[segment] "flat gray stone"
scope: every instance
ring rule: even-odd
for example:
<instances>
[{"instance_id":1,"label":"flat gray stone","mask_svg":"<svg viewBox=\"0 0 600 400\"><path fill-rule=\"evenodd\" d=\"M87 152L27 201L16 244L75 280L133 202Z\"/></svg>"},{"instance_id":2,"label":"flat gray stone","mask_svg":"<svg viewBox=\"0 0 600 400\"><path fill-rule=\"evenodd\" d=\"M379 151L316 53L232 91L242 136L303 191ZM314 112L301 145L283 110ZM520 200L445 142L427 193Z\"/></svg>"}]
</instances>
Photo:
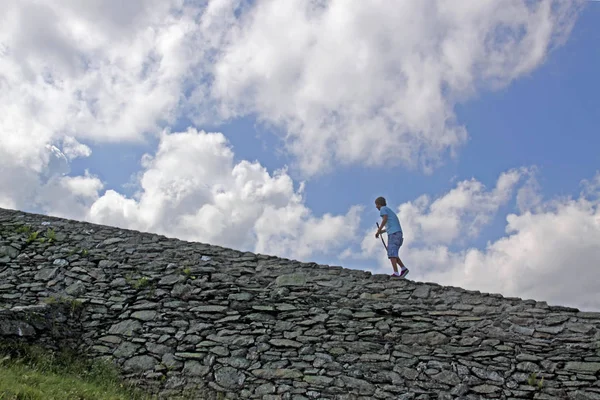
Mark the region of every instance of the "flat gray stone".
<instances>
[{"instance_id":1,"label":"flat gray stone","mask_svg":"<svg viewBox=\"0 0 600 400\"><path fill-rule=\"evenodd\" d=\"M193 312L206 313L220 313L224 312L229 308L225 306L213 305L209 305L205 306L200 306L189 309Z\"/></svg>"},{"instance_id":2,"label":"flat gray stone","mask_svg":"<svg viewBox=\"0 0 600 400\"><path fill-rule=\"evenodd\" d=\"M214 378L216 383L225 388L232 390L242 388L245 381L245 374L241 371L231 367L226 366L221 368L220 368L214 372Z\"/></svg>"},{"instance_id":3,"label":"flat gray stone","mask_svg":"<svg viewBox=\"0 0 600 400\"><path fill-rule=\"evenodd\" d=\"M555 315L547 317L541 322L546 325L552 326L553 325L559 325L569 320L569 317L565 315Z\"/></svg>"},{"instance_id":4,"label":"flat gray stone","mask_svg":"<svg viewBox=\"0 0 600 400\"><path fill-rule=\"evenodd\" d=\"M112 269L118 267L119 263L117 261L111 260L100 260L98 264L98 267L101 269L107 270Z\"/></svg>"},{"instance_id":5,"label":"flat gray stone","mask_svg":"<svg viewBox=\"0 0 600 400\"><path fill-rule=\"evenodd\" d=\"M575 400L600 400L600 393L583 390L577 390L572 394L571 398Z\"/></svg>"},{"instance_id":6,"label":"flat gray stone","mask_svg":"<svg viewBox=\"0 0 600 400\"><path fill-rule=\"evenodd\" d=\"M36 335L36 331L31 325L27 323L22 321L6 320L2 321L0 319L0 336L5 336L28 337L32 337Z\"/></svg>"},{"instance_id":7,"label":"flat gray stone","mask_svg":"<svg viewBox=\"0 0 600 400\"><path fill-rule=\"evenodd\" d=\"M113 356L119 358L128 358L134 355L139 348L140 348L140 345L130 342L122 342L118 348L114 351Z\"/></svg>"},{"instance_id":8,"label":"flat gray stone","mask_svg":"<svg viewBox=\"0 0 600 400\"><path fill-rule=\"evenodd\" d=\"M77 282L71 285L65 289L65 292L69 295L76 297L77 297L83 294L87 291L87 289L85 285L82 281L77 281Z\"/></svg>"},{"instance_id":9,"label":"flat gray stone","mask_svg":"<svg viewBox=\"0 0 600 400\"><path fill-rule=\"evenodd\" d=\"M125 320L111 326L108 333L111 334L117 334L127 336L133 336L134 333L140 331L142 327L141 323L136 320Z\"/></svg>"},{"instance_id":10,"label":"flat gray stone","mask_svg":"<svg viewBox=\"0 0 600 400\"><path fill-rule=\"evenodd\" d=\"M244 347L249 346L255 343L255 339L253 336L243 335L239 335L223 336L211 334L213 335L207 335L207 339L218 343L230 345L235 346L240 346Z\"/></svg>"},{"instance_id":11,"label":"flat gray stone","mask_svg":"<svg viewBox=\"0 0 600 400\"><path fill-rule=\"evenodd\" d=\"M292 274L282 275L276 278L275 283L278 286L306 286L307 282L306 275L299 273L295 273L297 274Z\"/></svg>"},{"instance_id":12,"label":"flat gray stone","mask_svg":"<svg viewBox=\"0 0 600 400\"><path fill-rule=\"evenodd\" d=\"M146 345L147 350L151 353L162 356L169 353L173 351L173 348L169 346L164 345L151 342L147 342Z\"/></svg>"},{"instance_id":13,"label":"flat gray stone","mask_svg":"<svg viewBox=\"0 0 600 400\"><path fill-rule=\"evenodd\" d=\"M166 353L168 354L163 355L161 361L163 365L170 369L175 369L180 367L184 364L182 362L176 359L175 355L171 353Z\"/></svg>"},{"instance_id":14,"label":"flat gray stone","mask_svg":"<svg viewBox=\"0 0 600 400\"><path fill-rule=\"evenodd\" d=\"M191 360L185 362L183 370L183 375L196 376L204 376L208 374L210 370L210 366L203 365L197 361Z\"/></svg>"},{"instance_id":15,"label":"flat gray stone","mask_svg":"<svg viewBox=\"0 0 600 400\"><path fill-rule=\"evenodd\" d=\"M418 344L434 346L442 345L450 342L450 338L442 333L434 331L430 331L422 334L406 334L402 335L402 344Z\"/></svg>"},{"instance_id":16,"label":"flat gray stone","mask_svg":"<svg viewBox=\"0 0 600 400\"><path fill-rule=\"evenodd\" d=\"M319 375L305 375L303 378L304 381L312 385L322 386L326 386L330 385L333 381L334 379L330 377Z\"/></svg>"},{"instance_id":17,"label":"flat gray stone","mask_svg":"<svg viewBox=\"0 0 600 400\"><path fill-rule=\"evenodd\" d=\"M204 359L205 355L205 353L201 353L183 352L177 352L179 353L175 353L175 357L177 357L183 359L191 359L200 360Z\"/></svg>"},{"instance_id":18,"label":"flat gray stone","mask_svg":"<svg viewBox=\"0 0 600 400\"><path fill-rule=\"evenodd\" d=\"M105 240L102 243L96 247L101 248L108 246L119 243L124 241L124 239L118 238L110 238Z\"/></svg>"},{"instance_id":19,"label":"flat gray stone","mask_svg":"<svg viewBox=\"0 0 600 400\"><path fill-rule=\"evenodd\" d=\"M193 286L185 284L175 284L170 294L174 297L186 298L193 290Z\"/></svg>"},{"instance_id":20,"label":"flat gray stone","mask_svg":"<svg viewBox=\"0 0 600 400\"><path fill-rule=\"evenodd\" d=\"M474 367L470 370L478 377L482 379L496 382L500 383L504 383L504 379L499 373L495 371L477 367Z\"/></svg>"},{"instance_id":21,"label":"flat gray stone","mask_svg":"<svg viewBox=\"0 0 600 400\"><path fill-rule=\"evenodd\" d=\"M276 386L271 383L264 383L256 388L254 392L255 395L265 395L272 394L276 392Z\"/></svg>"},{"instance_id":22,"label":"flat gray stone","mask_svg":"<svg viewBox=\"0 0 600 400\"><path fill-rule=\"evenodd\" d=\"M553 326L538 326L535 328L537 332L539 332L556 335L557 334L561 333L565 329L563 325L557 325Z\"/></svg>"},{"instance_id":23,"label":"flat gray stone","mask_svg":"<svg viewBox=\"0 0 600 400\"><path fill-rule=\"evenodd\" d=\"M144 310L140 311L137 311L131 314L131 318L140 320L145 321L150 321L154 320L158 317L158 313L156 311L148 310Z\"/></svg>"},{"instance_id":24,"label":"flat gray stone","mask_svg":"<svg viewBox=\"0 0 600 400\"><path fill-rule=\"evenodd\" d=\"M231 357L229 358L225 358L221 360L222 363L238 369L245 369L249 367L251 363L251 361L245 358L239 357Z\"/></svg>"},{"instance_id":25,"label":"flat gray stone","mask_svg":"<svg viewBox=\"0 0 600 400\"><path fill-rule=\"evenodd\" d=\"M415 298L428 298L430 293L430 287L425 285L419 285L413 292L411 296Z\"/></svg>"},{"instance_id":26,"label":"flat gray stone","mask_svg":"<svg viewBox=\"0 0 600 400\"><path fill-rule=\"evenodd\" d=\"M471 389L473 391L480 394L490 394L498 392L502 390L500 387L492 385L486 384L482 385L473 386Z\"/></svg>"},{"instance_id":27,"label":"flat gray stone","mask_svg":"<svg viewBox=\"0 0 600 400\"><path fill-rule=\"evenodd\" d=\"M124 278L117 278L110 282L110 286L115 288L124 287L128 286L127 280Z\"/></svg>"},{"instance_id":28,"label":"flat gray stone","mask_svg":"<svg viewBox=\"0 0 600 400\"><path fill-rule=\"evenodd\" d=\"M38 280L48 281L56 277L59 268L57 267L54 267L50 268L46 268L42 269L35 275L35 279Z\"/></svg>"},{"instance_id":29,"label":"flat gray stone","mask_svg":"<svg viewBox=\"0 0 600 400\"><path fill-rule=\"evenodd\" d=\"M130 373L139 373L153 370L158 361L152 357L147 355L143 355L137 356L131 358L124 363L123 368L125 372Z\"/></svg>"},{"instance_id":30,"label":"flat gray stone","mask_svg":"<svg viewBox=\"0 0 600 400\"><path fill-rule=\"evenodd\" d=\"M158 285L165 286L171 286L182 281L184 277L182 275L176 274L172 274L174 275L168 275L164 277L159 280Z\"/></svg>"},{"instance_id":31,"label":"flat gray stone","mask_svg":"<svg viewBox=\"0 0 600 400\"><path fill-rule=\"evenodd\" d=\"M303 346L303 344L299 342L293 340L283 339L273 339L268 342L274 346L279 347L289 347L298 348Z\"/></svg>"},{"instance_id":32,"label":"flat gray stone","mask_svg":"<svg viewBox=\"0 0 600 400\"><path fill-rule=\"evenodd\" d=\"M452 386L457 385L461 382L461 380L457 374L451 371L444 370L432 376L433 379L435 380Z\"/></svg>"},{"instance_id":33,"label":"flat gray stone","mask_svg":"<svg viewBox=\"0 0 600 400\"><path fill-rule=\"evenodd\" d=\"M120 337L111 335L107 335L109 336L99 337L101 338L97 339L103 342L115 344L118 344L122 342L122 340Z\"/></svg>"},{"instance_id":34,"label":"flat gray stone","mask_svg":"<svg viewBox=\"0 0 600 400\"><path fill-rule=\"evenodd\" d=\"M357 390L359 394L366 395L372 395L375 391L375 386L369 382L365 380L351 377L347 376L341 376L340 378L345 385L346 386Z\"/></svg>"},{"instance_id":35,"label":"flat gray stone","mask_svg":"<svg viewBox=\"0 0 600 400\"><path fill-rule=\"evenodd\" d=\"M578 362L570 361L572 362L567 362L565 366L565 370L570 370L583 373L597 374L600 370L600 362Z\"/></svg>"},{"instance_id":36,"label":"flat gray stone","mask_svg":"<svg viewBox=\"0 0 600 400\"><path fill-rule=\"evenodd\" d=\"M257 377L264 379L293 379L300 378L304 375L300 371L291 369L255 369L257 370L252 370L252 374Z\"/></svg>"},{"instance_id":37,"label":"flat gray stone","mask_svg":"<svg viewBox=\"0 0 600 400\"><path fill-rule=\"evenodd\" d=\"M6 256L10 259L14 259L18 257L19 253L19 250L11 246L0 246L0 256Z\"/></svg>"},{"instance_id":38,"label":"flat gray stone","mask_svg":"<svg viewBox=\"0 0 600 400\"><path fill-rule=\"evenodd\" d=\"M65 267L69 265L69 263L67 260L63 259L56 259L55 261L54 259L53 265L57 266L58 267Z\"/></svg>"}]
</instances>

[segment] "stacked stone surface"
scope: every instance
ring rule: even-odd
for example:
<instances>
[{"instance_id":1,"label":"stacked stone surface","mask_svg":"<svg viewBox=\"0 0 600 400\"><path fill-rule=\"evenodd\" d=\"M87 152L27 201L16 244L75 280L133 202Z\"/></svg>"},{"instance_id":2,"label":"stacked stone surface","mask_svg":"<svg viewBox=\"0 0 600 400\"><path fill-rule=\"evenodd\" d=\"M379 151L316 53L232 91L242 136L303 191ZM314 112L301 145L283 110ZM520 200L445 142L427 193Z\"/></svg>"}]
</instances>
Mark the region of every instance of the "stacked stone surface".
<instances>
[{"instance_id":1,"label":"stacked stone surface","mask_svg":"<svg viewBox=\"0 0 600 400\"><path fill-rule=\"evenodd\" d=\"M126 378L134 379L167 399L192 389L194 398L302 399L600 399L600 313L549 305L542 301L525 300L372 274L368 272L290 260L167 238L163 236L15 211L0 209L0 332L5 339L18 338L49 343L62 339L91 357L108 357L118 364Z\"/></svg>"}]
</instances>

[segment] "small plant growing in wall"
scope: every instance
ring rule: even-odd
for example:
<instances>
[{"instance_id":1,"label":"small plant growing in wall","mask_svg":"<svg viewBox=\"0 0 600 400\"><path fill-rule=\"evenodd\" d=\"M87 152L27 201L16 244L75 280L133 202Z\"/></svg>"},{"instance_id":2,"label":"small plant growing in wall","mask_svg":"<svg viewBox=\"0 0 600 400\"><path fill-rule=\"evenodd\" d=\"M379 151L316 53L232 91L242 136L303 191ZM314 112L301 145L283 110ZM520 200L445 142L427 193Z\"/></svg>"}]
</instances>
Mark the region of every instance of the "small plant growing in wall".
<instances>
[{"instance_id":1,"label":"small plant growing in wall","mask_svg":"<svg viewBox=\"0 0 600 400\"><path fill-rule=\"evenodd\" d=\"M83 302L79 300L75 299L71 299L68 304L73 312L78 310L82 308L83 306Z\"/></svg>"},{"instance_id":2,"label":"small plant growing in wall","mask_svg":"<svg viewBox=\"0 0 600 400\"><path fill-rule=\"evenodd\" d=\"M134 287L137 289L142 289L150 285L150 280L146 277L141 277L134 283Z\"/></svg>"},{"instance_id":3,"label":"small plant growing in wall","mask_svg":"<svg viewBox=\"0 0 600 400\"><path fill-rule=\"evenodd\" d=\"M192 276L192 273L191 268L187 267L182 270L182 274L186 276L188 278L194 280L196 279L196 276Z\"/></svg>"},{"instance_id":4,"label":"small plant growing in wall","mask_svg":"<svg viewBox=\"0 0 600 400\"><path fill-rule=\"evenodd\" d=\"M78 311L83 306L83 302L79 300L72 298L61 296L51 296L43 300L45 303L50 305L53 304L59 304L67 306L71 313Z\"/></svg>"},{"instance_id":5,"label":"small plant growing in wall","mask_svg":"<svg viewBox=\"0 0 600 400\"><path fill-rule=\"evenodd\" d=\"M37 240L38 239L39 231L31 232L26 242L29 244Z\"/></svg>"},{"instance_id":6,"label":"small plant growing in wall","mask_svg":"<svg viewBox=\"0 0 600 400\"><path fill-rule=\"evenodd\" d=\"M31 227L28 225L23 225L18 228L17 228L16 232L19 233L29 233L31 231Z\"/></svg>"},{"instance_id":7,"label":"small plant growing in wall","mask_svg":"<svg viewBox=\"0 0 600 400\"><path fill-rule=\"evenodd\" d=\"M45 234L46 238L50 244L50 242L55 242L56 240L56 232L53 230L55 229L48 229Z\"/></svg>"},{"instance_id":8,"label":"small plant growing in wall","mask_svg":"<svg viewBox=\"0 0 600 400\"><path fill-rule=\"evenodd\" d=\"M134 279L131 274L128 274L125 278L126 282L132 287L139 290L139 289L143 289L149 286L151 282L149 278L147 277L141 277L137 279Z\"/></svg>"},{"instance_id":9,"label":"small plant growing in wall","mask_svg":"<svg viewBox=\"0 0 600 400\"><path fill-rule=\"evenodd\" d=\"M528 380L528 384L531 386L537 386L540 391L543 386L543 382L544 380L543 376L540 380L537 380L537 373L533 372L529 377Z\"/></svg>"}]
</instances>

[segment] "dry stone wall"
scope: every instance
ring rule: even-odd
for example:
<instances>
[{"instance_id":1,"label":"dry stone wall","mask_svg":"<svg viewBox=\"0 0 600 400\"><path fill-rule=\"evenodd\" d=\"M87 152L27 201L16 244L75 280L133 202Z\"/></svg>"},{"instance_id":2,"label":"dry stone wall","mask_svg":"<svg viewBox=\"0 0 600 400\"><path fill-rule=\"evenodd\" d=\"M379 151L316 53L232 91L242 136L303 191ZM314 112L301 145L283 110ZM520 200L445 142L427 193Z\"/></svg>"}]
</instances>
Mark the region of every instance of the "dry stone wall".
<instances>
[{"instance_id":1,"label":"dry stone wall","mask_svg":"<svg viewBox=\"0 0 600 400\"><path fill-rule=\"evenodd\" d=\"M70 345L93 357L110 357L122 368L123 374L168 399L192 389L194 398L297 399L600 399L600 313L549 305L541 301L519 299L372 274L368 272L308 263L166 238L162 236L14 211L0 208L0 333L3 337L47 341L70 336ZM64 330L48 327L64 324Z\"/></svg>"}]
</instances>

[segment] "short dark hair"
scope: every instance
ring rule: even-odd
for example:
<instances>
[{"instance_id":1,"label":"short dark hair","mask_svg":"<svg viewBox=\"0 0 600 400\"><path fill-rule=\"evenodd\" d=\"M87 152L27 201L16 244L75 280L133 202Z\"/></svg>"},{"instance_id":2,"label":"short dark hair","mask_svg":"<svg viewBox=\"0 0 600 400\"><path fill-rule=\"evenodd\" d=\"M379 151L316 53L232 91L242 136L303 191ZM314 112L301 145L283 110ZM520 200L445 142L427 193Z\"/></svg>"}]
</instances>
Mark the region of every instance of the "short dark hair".
<instances>
[{"instance_id":1,"label":"short dark hair","mask_svg":"<svg viewBox=\"0 0 600 400\"><path fill-rule=\"evenodd\" d=\"M385 198L383 197L378 197L375 201L375 203L380 205L385 206L387 205L386 202Z\"/></svg>"}]
</instances>

